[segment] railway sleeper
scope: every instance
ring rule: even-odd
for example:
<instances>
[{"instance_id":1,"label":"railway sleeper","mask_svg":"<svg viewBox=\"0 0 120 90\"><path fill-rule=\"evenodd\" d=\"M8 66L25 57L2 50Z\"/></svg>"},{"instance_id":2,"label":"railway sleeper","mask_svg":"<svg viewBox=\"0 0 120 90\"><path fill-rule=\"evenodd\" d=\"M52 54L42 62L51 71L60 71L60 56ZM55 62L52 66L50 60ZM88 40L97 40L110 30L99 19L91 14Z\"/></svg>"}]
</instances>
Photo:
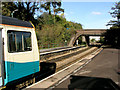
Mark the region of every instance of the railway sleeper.
<instances>
[{"instance_id":1,"label":"railway sleeper","mask_svg":"<svg viewBox=\"0 0 120 90\"><path fill-rule=\"evenodd\" d=\"M74 52L70 53L67 54L59 57L48 60L46 61L51 62L56 62L61 61L65 59L69 58L73 56L81 53L91 48L85 48L85 49Z\"/></svg>"},{"instance_id":2,"label":"railway sleeper","mask_svg":"<svg viewBox=\"0 0 120 90\"><path fill-rule=\"evenodd\" d=\"M66 50L53 53L46 54L44 55L40 55L40 60L46 60L51 57L58 56L56 55L61 55L67 53L78 50L79 48L78 46L77 48L71 49Z\"/></svg>"}]
</instances>

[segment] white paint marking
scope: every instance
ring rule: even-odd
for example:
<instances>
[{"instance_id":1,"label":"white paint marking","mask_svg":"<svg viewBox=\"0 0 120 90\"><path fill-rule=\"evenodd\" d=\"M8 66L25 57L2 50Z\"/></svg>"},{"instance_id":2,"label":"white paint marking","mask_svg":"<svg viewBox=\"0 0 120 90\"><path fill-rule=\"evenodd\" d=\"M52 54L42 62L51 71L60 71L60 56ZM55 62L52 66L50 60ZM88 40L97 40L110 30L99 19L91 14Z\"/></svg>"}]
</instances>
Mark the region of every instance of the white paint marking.
<instances>
[{"instance_id":1,"label":"white paint marking","mask_svg":"<svg viewBox=\"0 0 120 90\"><path fill-rule=\"evenodd\" d=\"M82 72L78 73L80 74L86 74L92 72L90 71L84 71Z\"/></svg>"},{"instance_id":2,"label":"white paint marking","mask_svg":"<svg viewBox=\"0 0 120 90\"><path fill-rule=\"evenodd\" d=\"M118 85L120 83L118 82L114 82Z\"/></svg>"}]
</instances>

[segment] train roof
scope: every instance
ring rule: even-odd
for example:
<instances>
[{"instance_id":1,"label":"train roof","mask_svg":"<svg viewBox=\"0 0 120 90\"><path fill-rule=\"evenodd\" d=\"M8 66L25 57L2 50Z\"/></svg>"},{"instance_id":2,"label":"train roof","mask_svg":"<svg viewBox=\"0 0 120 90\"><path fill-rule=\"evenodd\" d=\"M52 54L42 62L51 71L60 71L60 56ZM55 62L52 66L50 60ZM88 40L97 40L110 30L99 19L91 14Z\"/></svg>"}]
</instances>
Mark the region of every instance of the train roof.
<instances>
[{"instance_id":1,"label":"train roof","mask_svg":"<svg viewBox=\"0 0 120 90\"><path fill-rule=\"evenodd\" d=\"M19 19L6 16L4 16L0 15L0 24L10 25L19 26L26 27L33 28L33 26L30 22L19 20Z\"/></svg>"}]
</instances>

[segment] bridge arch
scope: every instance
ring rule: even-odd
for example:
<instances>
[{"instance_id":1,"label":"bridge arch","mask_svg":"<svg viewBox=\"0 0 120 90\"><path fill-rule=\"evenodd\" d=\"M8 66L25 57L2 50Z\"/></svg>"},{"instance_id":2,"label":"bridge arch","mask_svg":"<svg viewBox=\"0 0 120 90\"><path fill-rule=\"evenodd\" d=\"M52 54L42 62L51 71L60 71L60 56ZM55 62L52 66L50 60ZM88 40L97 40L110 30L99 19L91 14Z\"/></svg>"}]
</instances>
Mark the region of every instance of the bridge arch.
<instances>
[{"instance_id":1,"label":"bridge arch","mask_svg":"<svg viewBox=\"0 0 120 90\"><path fill-rule=\"evenodd\" d=\"M73 46L76 40L81 36L85 36L86 37L86 41L88 41L87 38L88 40L89 36L104 36L107 31L107 29L80 29L82 30L78 30L75 32L77 33L72 36L68 46Z\"/></svg>"}]
</instances>

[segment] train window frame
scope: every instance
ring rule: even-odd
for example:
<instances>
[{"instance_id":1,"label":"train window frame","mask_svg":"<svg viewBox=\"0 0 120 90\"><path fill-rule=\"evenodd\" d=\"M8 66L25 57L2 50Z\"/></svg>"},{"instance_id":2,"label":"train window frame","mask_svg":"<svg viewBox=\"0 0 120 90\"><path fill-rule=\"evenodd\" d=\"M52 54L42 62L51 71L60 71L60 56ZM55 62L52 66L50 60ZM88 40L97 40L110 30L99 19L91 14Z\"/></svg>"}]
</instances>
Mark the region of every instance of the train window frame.
<instances>
[{"instance_id":1,"label":"train window frame","mask_svg":"<svg viewBox=\"0 0 120 90\"><path fill-rule=\"evenodd\" d=\"M31 32L23 31L9 30L7 32L7 40L8 52L10 53L21 52L25 52L32 51L32 33ZM24 36L25 33L31 35L29 36L30 40L30 45L29 49L26 49L26 51L24 45L25 47L24 43L25 45L25 39L24 41L25 34ZM21 33L22 34L21 39L22 39L21 44L22 42L21 47L22 47L21 50L17 50L18 46L17 43L18 45L17 40L17 38L16 33L19 33L17 34ZM15 45L13 45L15 49L16 50L11 50L10 43L11 40L12 42L12 39L15 39L13 40ZM11 33L13 34L13 37L10 41L9 36L10 32ZM12 45L11 44L11 46L12 46ZM20 48L20 47L19 46L19 48Z\"/></svg>"}]
</instances>

